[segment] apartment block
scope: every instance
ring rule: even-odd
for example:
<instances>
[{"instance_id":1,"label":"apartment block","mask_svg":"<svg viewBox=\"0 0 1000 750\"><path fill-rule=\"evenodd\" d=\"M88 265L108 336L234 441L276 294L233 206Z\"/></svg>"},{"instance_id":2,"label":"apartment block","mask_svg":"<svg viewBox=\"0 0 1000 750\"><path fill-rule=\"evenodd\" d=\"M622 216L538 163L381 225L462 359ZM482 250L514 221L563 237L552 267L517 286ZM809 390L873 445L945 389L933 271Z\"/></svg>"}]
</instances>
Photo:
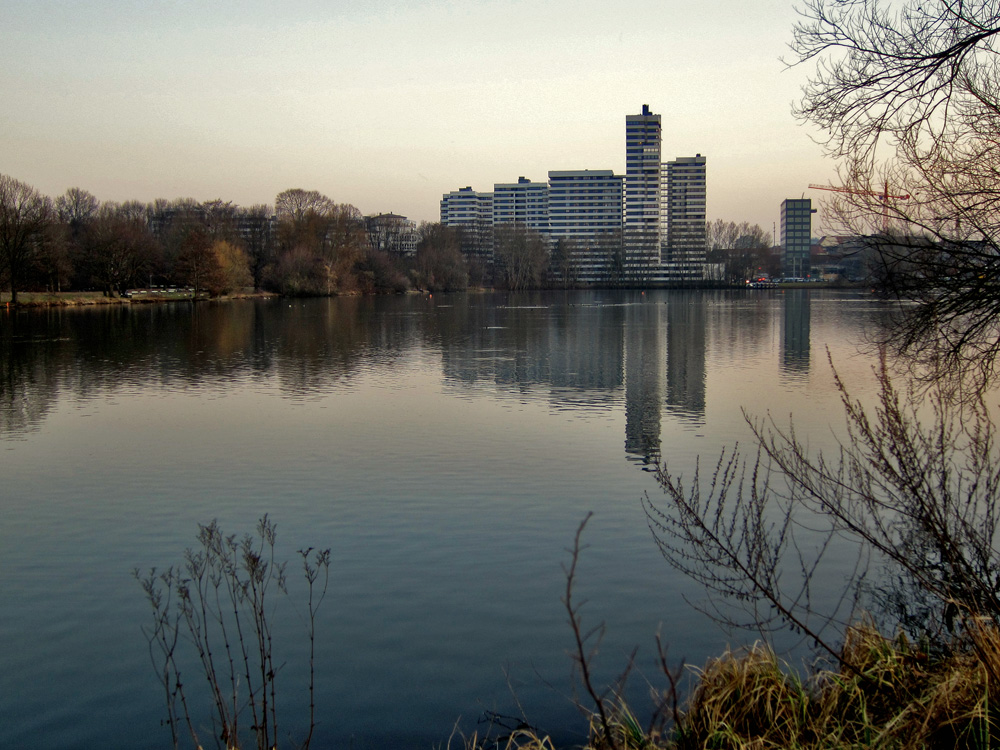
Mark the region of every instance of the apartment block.
<instances>
[{"instance_id":1,"label":"apartment block","mask_svg":"<svg viewBox=\"0 0 1000 750\"><path fill-rule=\"evenodd\" d=\"M470 186L443 195L441 202L441 223L446 226L458 228L461 232L462 254L487 260L492 260L493 239L493 193L473 191Z\"/></svg>"},{"instance_id":2,"label":"apartment block","mask_svg":"<svg viewBox=\"0 0 1000 750\"><path fill-rule=\"evenodd\" d=\"M476 193L470 186L444 195L441 202L441 223L463 228L463 252L492 258L492 227L503 224L518 224L536 231L546 238L565 275L571 270L575 280L590 283L626 283L630 284L691 282L703 279L706 252L706 157L680 157L666 164L661 161L661 117L644 104L639 114L626 116L626 174L616 176L612 170L550 170L547 184L521 177L515 183L495 183L493 193Z\"/></svg>"},{"instance_id":3,"label":"apartment block","mask_svg":"<svg viewBox=\"0 0 1000 750\"><path fill-rule=\"evenodd\" d=\"M661 224L663 241L662 262L679 280L700 280L706 258L706 201L707 197L706 180L707 158L698 153L695 157L680 157L663 165L662 176L663 191L662 200L663 215Z\"/></svg>"},{"instance_id":4,"label":"apartment block","mask_svg":"<svg viewBox=\"0 0 1000 750\"><path fill-rule=\"evenodd\" d=\"M780 212L781 243L783 258L783 268L785 277L804 278L810 274L811 228L811 215L816 212L812 207L810 199L787 199L782 202Z\"/></svg>"},{"instance_id":5,"label":"apartment block","mask_svg":"<svg viewBox=\"0 0 1000 750\"><path fill-rule=\"evenodd\" d=\"M547 183L535 182L521 176L516 183L499 183L494 185L492 208L492 218L493 226L504 224L519 224L544 234L547 232L549 219L549 187Z\"/></svg>"},{"instance_id":6,"label":"apartment block","mask_svg":"<svg viewBox=\"0 0 1000 750\"><path fill-rule=\"evenodd\" d=\"M549 211L548 234L553 249L561 241L569 256L569 262L578 281L597 283L609 280L614 260L621 255L623 207L623 177L610 170L567 170L548 172Z\"/></svg>"}]
</instances>

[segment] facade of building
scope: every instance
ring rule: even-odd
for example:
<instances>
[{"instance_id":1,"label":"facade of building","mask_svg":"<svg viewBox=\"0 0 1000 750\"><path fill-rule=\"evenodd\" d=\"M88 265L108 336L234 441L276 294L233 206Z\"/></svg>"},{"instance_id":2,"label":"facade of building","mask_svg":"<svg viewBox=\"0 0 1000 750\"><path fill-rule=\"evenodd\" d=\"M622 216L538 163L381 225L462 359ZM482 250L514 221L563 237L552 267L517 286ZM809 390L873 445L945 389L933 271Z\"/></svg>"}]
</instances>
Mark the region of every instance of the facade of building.
<instances>
[{"instance_id":1,"label":"facade of building","mask_svg":"<svg viewBox=\"0 0 1000 750\"><path fill-rule=\"evenodd\" d=\"M532 181L522 176L516 183L503 183L494 185L492 205L492 222L494 227L503 224L518 224L544 234L548 231L549 211L549 187L547 183Z\"/></svg>"},{"instance_id":2,"label":"facade of building","mask_svg":"<svg viewBox=\"0 0 1000 750\"><path fill-rule=\"evenodd\" d=\"M473 191L470 186L443 195L441 202L441 223L446 226L453 227L461 230L461 241L462 251L466 256L492 261L493 235L493 194Z\"/></svg>"},{"instance_id":3,"label":"facade of building","mask_svg":"<svg viewBox=\"0 0 1000 750\"><path fill-rule=\"evenodd\" d=\"M627 247L627 263L631 274L644 275L646 268L660 265L661 230L661 116L651 112L648 105L643 105L640 115L626 115L626 163L624 209L624 228Z\"/></svg>"},{"instance_id":4,"label":"facade of building","mask_svg":"<svg viewBox=\"0 0 1000 750\"><path fill-rule=\"evenodd\" d=\"M812 208L811 199L787 199L782 202L780 212L780 223L783 271L786 277L805 278L810 274L811 228L811 216L816 210Z\"/></svg>"},{"instance_id":5,"label":"facade of building","mask_svg":"<svg viewBox=\"0 0 1000 750\"><path fill-rule=\"evenodd\" d=\"M706 157L698 154L693 157L680 157L663 165L662 224L663 249L661 255L663 264L674 277L680 280L701 280L706 259L706 201L707 197L706 180Z\"/></svg>"},{"instance_id":6,"label":"facade of building","mask_svg":"<svg viewBox=\"0 0 1000 750\"><path fill-rule=\"evenodd\" d=\"M552 250L567 254L562 260L567 264L569 273L578 281L597 283L609 280L615 260L621 257L623 197L623 177L610 170L571 170L567 171L550 171L548 186L549 206L548 236Z\"/></svg>"},{"instance_id":7,"label":"facade of building","mask_svg":"<svg viewBox=\"0 0 1000 750\"><path fill-rule=\"evenodd\" d=\"M417 230L415 222L404 216L390 213L373 215L364 218L369 242L373 249L394 255L407 256L415 256L417 243Z\"/></svg>"}]
</instances>

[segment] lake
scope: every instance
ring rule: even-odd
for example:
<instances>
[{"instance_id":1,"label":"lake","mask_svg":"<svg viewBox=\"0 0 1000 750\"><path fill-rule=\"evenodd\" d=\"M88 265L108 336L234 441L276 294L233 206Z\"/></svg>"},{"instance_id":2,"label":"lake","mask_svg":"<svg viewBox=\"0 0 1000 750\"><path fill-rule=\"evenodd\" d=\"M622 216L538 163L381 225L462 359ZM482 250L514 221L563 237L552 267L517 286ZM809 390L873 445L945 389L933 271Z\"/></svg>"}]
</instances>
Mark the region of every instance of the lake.
<instances>
[{"instance_id":1,"label":"lake","mask_svg":"<svg viewBox=\"0 0 1000 750\"><path fill-rule=\"evenodd\" d=\"M638 645L631 697L644 703L643 674L657 685L654 637L660 631L672 657L699 664L746 636L724 633L684 600L705 600L704 591L669 568L653 544L640 499L660 493L651 468L660 460L689 477L699 455L713 463L722 447L750 441L742 412L788 421L815 447L829 447L844 424L826 353L859 396L872 393L871 358L859 345L883 311L877 300L861 292L828 290L481 294L118 306L0 312L0 746L12 748L168 747L163 701L142 631L150 610L131 571L178 564L201 524L217 519L225 532L243 534L265 513L277 524L279 554L290 560L302 546L331 547L331 578L317 626L317 748L428 748L445 745L453 728L476 732L484 712L519 713L565 742L578 741L587 727L573 703L572 636L561 600L574 532L590 511L576 586L586 624L608 626L594 667L601 682L615 678ZM293 575L291 594L278 614L279 691L291 705L302 706L302 587ZM306 715L290 705L282 730L301 738Z\"/></svg>"}]
</instances>

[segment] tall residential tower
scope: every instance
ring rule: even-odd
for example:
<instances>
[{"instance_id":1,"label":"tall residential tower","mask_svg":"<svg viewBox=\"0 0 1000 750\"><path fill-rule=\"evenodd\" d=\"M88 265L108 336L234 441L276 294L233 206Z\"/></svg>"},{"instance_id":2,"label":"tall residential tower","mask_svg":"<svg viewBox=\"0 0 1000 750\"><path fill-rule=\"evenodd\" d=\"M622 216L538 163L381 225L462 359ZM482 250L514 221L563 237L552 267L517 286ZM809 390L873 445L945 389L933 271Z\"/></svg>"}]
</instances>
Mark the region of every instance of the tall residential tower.
<instances>
[{"instance_id":1,"label":"tall residential tower","mask_svg":"<svg viewBox=\"0 0 1000 750\"><path fill-rule=\"evenodd\" d=\"M703 269L706 258L707 235L706 230L706 158L699 153L693 157L680 157L663 165L663 186L662 205L664 233L662 259L675 279L685 281L700 281L703 277Z\"/></svg>"},{"instance_id":2,"label":"tall residential tower","mask_svg":"<svg viewBox=\"0 0 1000 750\"><path fill-rule=\"evenodd\" d=\"M810 262L811 240L811 216L815 211L811 205L811 199L787 199L782 202L780 214L781 242L783 257L784 274L786 277L803 278L809 275L811 268Z\"/></svg>"},{"instance_id":3,"label":"tall residential tower","mask_svg":"<svg viewBox=\"0 0 1000 750\"><path fill-rule=\"evenodd\" d=\"M624 211L624 222L627 272L637 280L647 274L649 269L660 265L661 222L661 115L651 113L648 105L643 105L641 114L626 116L626 165Z\"/></svg>"}]
</instances>

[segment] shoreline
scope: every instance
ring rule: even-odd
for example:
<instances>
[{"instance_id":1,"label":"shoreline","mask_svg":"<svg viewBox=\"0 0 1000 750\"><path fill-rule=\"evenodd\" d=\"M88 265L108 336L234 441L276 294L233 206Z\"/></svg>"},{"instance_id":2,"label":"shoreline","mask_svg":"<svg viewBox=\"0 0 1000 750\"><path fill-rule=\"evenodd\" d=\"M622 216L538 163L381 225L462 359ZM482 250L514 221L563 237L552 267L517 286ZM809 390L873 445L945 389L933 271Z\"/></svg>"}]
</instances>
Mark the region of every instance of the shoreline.
<instances>
[{"instance_id":1,"label":"shoreline","mask_svg":"<svg viewBox=\"0 0 1000 750\"><path fill-rule=\"evenodd\" d=\"M282 295L274 292L254 291L211 297L203 294L195 298L190 290L169 291L137 289L124 296L110 297L101 292L19 292L17 305L11 305L9 291L0 291L0 309L9 311L22 308L65 307L79 307L111 305L152 304L182 301L205 301L220 302L250 299L280 299ZM703 287L672 287L677 289L708 288L725 290L766 291L780 291L786 289L806 289L855 288L865 285L851 284L836 284L825 282L794 282L770 285L764 288L752 288L748 286L721 286L715 285ZM480 293L499 290L471 288L465 291ZM429 292L421 290L411 290L409 294L428 294ZM638 288L634 291L647 291L661 287ZM523 291L560 291L554 289L520 290ZM622 287L607 287L618 289Z\"/></svg>"},{"instance_id":2,"label":"shoreline","mask_svg":"<svg viewBox=\"0 0 1000 750\"><path fill-rule=\"evenodd\" d=\"M60 307L77 307L142 304L154 304L181 301L224 301L240 299L263 299L280 298L278 294L271 292L250 292L227 295L211 298L205 295L199 295L196 299L192 292L186 290L164 291L133 290L129 296L118 296L110 297L101 292L19 292L17 305L11 305L9 292L0 292L0 309L11 310L25 308Z\"/></svg>"}]
</instances>

